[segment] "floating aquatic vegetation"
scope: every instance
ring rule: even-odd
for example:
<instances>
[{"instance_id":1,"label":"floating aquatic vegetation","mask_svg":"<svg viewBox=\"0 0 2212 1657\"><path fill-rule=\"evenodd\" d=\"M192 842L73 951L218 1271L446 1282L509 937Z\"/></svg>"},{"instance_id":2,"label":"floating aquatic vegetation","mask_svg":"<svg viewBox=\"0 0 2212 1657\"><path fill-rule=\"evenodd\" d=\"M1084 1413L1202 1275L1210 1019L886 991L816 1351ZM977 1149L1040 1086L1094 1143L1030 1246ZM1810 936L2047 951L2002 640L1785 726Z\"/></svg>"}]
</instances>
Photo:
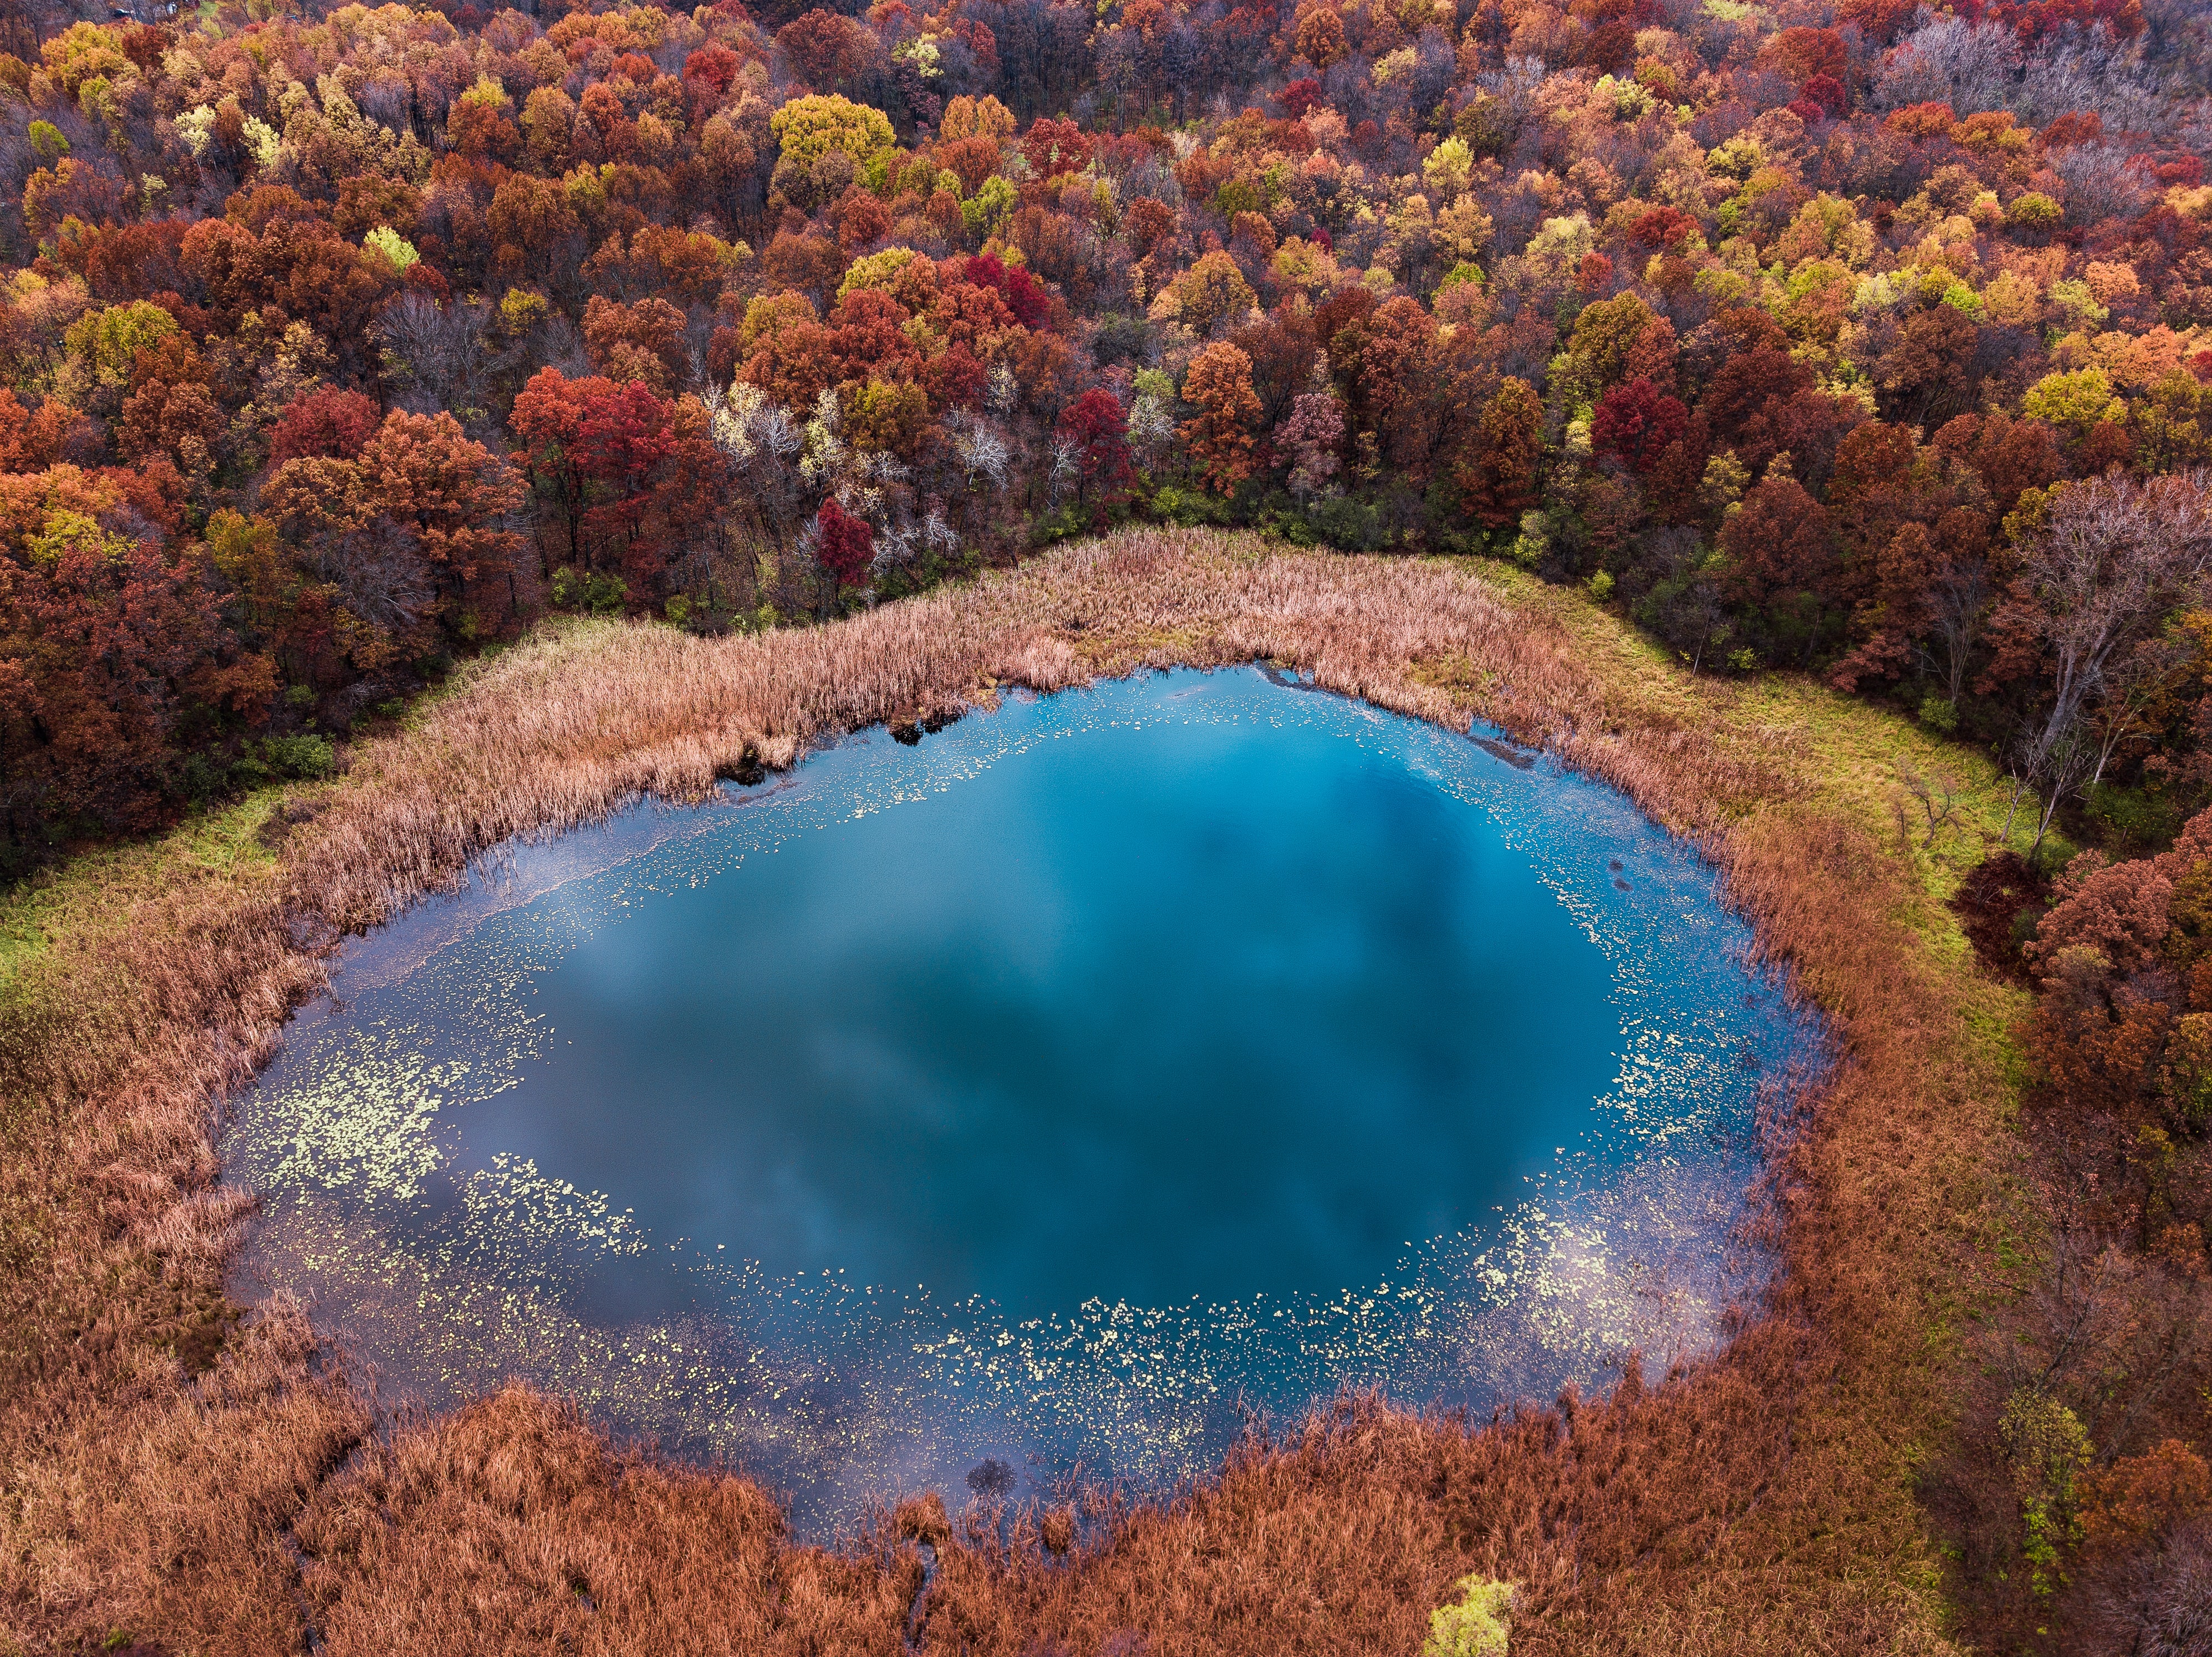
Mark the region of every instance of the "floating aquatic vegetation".
<instances>
[{"instance_id":1,"label":"floating aquatic vegetation","mask_svg":"<svg viewBox=\"0 0 2212 1657\"><path fill-rule=\"evenodd\" d=\"M319 1321L380 1370L387 1388L443 1405L517 1374L579 1398L599 1420L678 1450L732 1458L793 1495L802 1526L834 1524L875 1492L953 1483L989 1457L1038 1482L1073 1466L1158 1487L1203 1472L1254 1411L1288 1416L1344 1383L1380 1383L1403 1399L1488 1403L1595 1377L1632 1349L1658 1363L1705 1348L1723 1304L1753 1284L1762 1263L1729 1235L1757 1167L1752 1130L1759 1088L1817 1035L1745 957L1748 932L1715 901L1710 871L1613 792L1543 761L1255 673L1177 674L1041 698L961 722L917 747L874 732L811 759L796 773L692 811L645 811L489 865L459 898L423 907L349 953L336 1003L303 1015L278 1063L239 1110L226 1161L264 1196L266 1217L243 1271L315 1297ZM630 1198L532 1150L532 1089L577 1060L546 988L579 959L629 974L674 970L613 949L636 917L714 901L739 918L767 860L846 825L945 798L1050 745L1208 726L1263 726L1345 744L1480 818L1485 834L1595 953L1607 1060L1561 1142L1518 1175L1511 1200L1379 1259L1374 1280L1151 1304L1097 1297L1041 1310L829 1270L782 1272L640 1219ZM636 1102L608 1096L604 1114L650 1132Z\"/></svg>"}]
</instances>

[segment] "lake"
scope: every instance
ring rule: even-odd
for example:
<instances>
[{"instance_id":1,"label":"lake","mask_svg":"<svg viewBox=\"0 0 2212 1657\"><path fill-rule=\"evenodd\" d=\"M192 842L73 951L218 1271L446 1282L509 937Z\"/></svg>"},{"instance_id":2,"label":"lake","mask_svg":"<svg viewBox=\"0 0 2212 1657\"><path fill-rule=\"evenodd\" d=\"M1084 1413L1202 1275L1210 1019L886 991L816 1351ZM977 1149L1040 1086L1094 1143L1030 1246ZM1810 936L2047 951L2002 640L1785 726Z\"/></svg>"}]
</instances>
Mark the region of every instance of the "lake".
<instances>
[{"instance_id":1,"label":"lake","mask_svg":"<svg viewBox=\"0 0 2212 1657\"><path fill-rule=\"evenodd\" d=\"M1756 1172L1759 1093L1823 1046L1716 899L1711 871L1611 790L1490 738L1478 742L1255 670L1149 676L981 711L911 744L872 731L700 809L647 809L485 862L459 895L428 902L343 954L332 998L307 1011L225 1135L226 1174L264 1193L242 1286L295 1290L393 1396L447 1405L514 1374L576 1395L599 1421L683 1454L732 1459L791 1496L801 1529L825 1534L878 1494L925 1486L1039 1492L1073 1469L1157 1490L1204 1471L1249 1420L1287 1420L1341 1384L1381 1383L1405 1401L1471 1404L1602 1380L1632 1347L1656 1366L1710 1344L1718 1308L1766 1268L1729 1235Z\"/></svg>"}]
</instances>

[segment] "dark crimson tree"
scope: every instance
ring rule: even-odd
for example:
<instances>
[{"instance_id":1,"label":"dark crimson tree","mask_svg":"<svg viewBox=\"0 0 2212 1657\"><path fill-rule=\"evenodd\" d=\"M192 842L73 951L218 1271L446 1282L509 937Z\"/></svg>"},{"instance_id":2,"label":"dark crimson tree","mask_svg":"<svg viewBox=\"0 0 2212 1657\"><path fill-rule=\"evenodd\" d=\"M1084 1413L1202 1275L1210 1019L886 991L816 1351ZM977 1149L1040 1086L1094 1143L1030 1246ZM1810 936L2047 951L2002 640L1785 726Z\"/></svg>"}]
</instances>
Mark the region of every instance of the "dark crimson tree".
<instances>
[{"instance_id":1,"label":"dark crimson tree","mask_svg":"<svg viewBox=\"0 0 2212 1657\"><path fill-rule=\"evenodd\" d=\"M1613 455L1639 475L1651 469L1665 449L1682 435L1688 423L1688 410L1680 399L1660 391L1648 379L1639 377L1611 388L1601 399L1593 416L1591 433L1593 445L1600 452Z\"/></svg>"},{"instance_id":2,"label":"dark crimson tree","mask_svg":"<svg viewBox=\"0 0 2212 1657\"><path fill-rule=\"evenodd\" d=\"M824 501L817 516L817 560L841 586L859 586L869 569L873 550L873 531L866 519L846 511L835 499Z\"/></svg>"},{"instance_id":3,"label":"dark crimson tree","mask_svg":"<svg viewBox=\"0 0 2212 1657\"><path fill-rule=\"evenodd\" d=\"M1062 410L1056 428L1059 436L1076 443L1084 492L1103 507L1119 502L1134 480L1127 438L1127 415L1118 399L1103 388L1092 387Z\"/></svg>"}]
</instances>

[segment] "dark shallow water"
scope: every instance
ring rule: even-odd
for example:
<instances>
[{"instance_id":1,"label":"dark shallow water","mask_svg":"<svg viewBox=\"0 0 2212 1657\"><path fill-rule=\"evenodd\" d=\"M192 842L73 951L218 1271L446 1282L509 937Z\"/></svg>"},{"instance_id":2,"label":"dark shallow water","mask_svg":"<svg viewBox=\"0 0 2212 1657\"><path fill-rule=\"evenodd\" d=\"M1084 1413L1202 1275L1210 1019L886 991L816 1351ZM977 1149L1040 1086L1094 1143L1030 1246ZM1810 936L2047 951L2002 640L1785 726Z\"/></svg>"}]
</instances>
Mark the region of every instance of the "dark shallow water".
<instances>
[{"instance_id":1,"label":"dark shallow water","mask_svg":"<svg viewBox=\"0 0 2212 1657\"><path fill-rule=\"evenodd\" d=\"M957 1481L988 1454L1040 1484L1073 1465L1155 1486L1203 1470L1253 1409L1290 1415L1343 1381L1382 1381L1401 1398L1474 1403L1593 1378L1631 1346L1661 1360L1705 1344L1718 1303L1758 1263L1733 1258L1726 1235L1755 1167L1748 1134L1758 1088L1817 1038L1742 956L1747 934L1713 901L1709 871L1607 789L1362 705L1241 672L1158 676L977 714L912 748L871 732L717 807L630 816L511 858L347 952L333 1003L307 1012L225 1140L230 1174L267 1196L246 1272L256 1287L291 1287L398 1393L443 1405L514 1373L576 1393L607 1424L691 1453L732 1455L790 1492L810 1529L850 1517L869 1493Z\"/></svg>"}]
</instances>

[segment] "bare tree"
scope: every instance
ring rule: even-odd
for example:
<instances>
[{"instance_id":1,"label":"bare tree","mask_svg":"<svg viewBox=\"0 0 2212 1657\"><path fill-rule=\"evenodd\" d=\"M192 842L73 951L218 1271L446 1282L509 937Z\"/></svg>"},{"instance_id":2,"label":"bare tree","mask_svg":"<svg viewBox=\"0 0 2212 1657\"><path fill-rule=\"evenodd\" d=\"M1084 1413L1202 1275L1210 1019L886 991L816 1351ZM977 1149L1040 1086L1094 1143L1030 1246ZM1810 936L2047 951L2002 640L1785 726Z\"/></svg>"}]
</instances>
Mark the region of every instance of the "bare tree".
<instances>
[{"instance_id":1,"label":"bare tree","mask_svg":"<svg viewBox=\"0 0 2212 1657\"><path fill-rule=\"evenodd\" d=\"M454 300L442 305L420 291L406 291L388 304L369 330L383 356L387 374L398 383L398 404L418 414L451 410L476 434L491 424L485 385L495 364L487 346L486 328L493 313L483 300Z\"/></svg>"},{"instance_id":2,"label":"bare tree","mask_svg":"<svg viewBox=\"0 0 2212 1657\"><path fill-rule=\"evenodd\" d=\"M985 422L963 413L949 422L953 446L968 486L972 489L979 477L988 481L994 491L1005 489L1009 472L1010 455L1004 440Z\"/></svg>"},{"instance_id":3,"label":"bare tree","mask_svg":"<svg viewBox=\"0 0 2212 1657\"><path fill-rule=\"evenodd\" d=\"M1176 420L1162 398L1150 392L1139 393L1127 417L1127 432L1131 446L1148 466L1172 440L1176 431Z\"/></svg>"},{"instance_id":4,"label":"bare tree","mask_svg":"<svg viewBox=\"0 0 2212 1657\"><path fill-rule=\"evenodd\" d=\"M2059 805L2080 786L2094 764L2094 745L2087 740L2077 714L2075 720L2062 728L2031 728L2021 739L2016 752L2016 772L2039 800L2035 836L2027 856L2032 865L2048 835Z\"/></svg>"},{"instance_id":5,"label":"bare tree","mask_svg":"<svg viewBox=\"0 0 2212 1657\"><path fill-rule=\"evenodd\" d=\"M2007 815L1996 843L2001 847L2008 847L2012 831L2021 802L2027 789L2027 780L2016 766L2007 773L2009 785Z\"/></svg>"},{"instance_id":6,"label":"bare tree","mask_svg":"<svg viewBox=\"0 0 2212 1657\"><path fill-rule=\"evenodd\" d=\"M1875 100L1878 106L1893 108L1930 101L1949 102L1959 114L2005 108L2014 92L2023 57L2015 31L1995 21L1977 23L1953 15L1936 15L1924 7L1917 15L1918 26L1889 53L1875 87Z\"/></svg>"},{"instance_id":7,"label":"bare tree","mask_svg":"<svg viewBox=\"0 0 2212 1657\"><path fill-rule=\"evenodd\" d=\"M2061 149L2052 159L2052 167L2065 182L2065 212L2068 223L2084 226L2107 217L2131 218L2143 208L2152 193L2125 148L2105 143L2091 143Z\"/></svg>"},{"instance_id":8,"label":"bare tree","mask_svg":"<svg viewBox=\"0 0 2212 1657\"><path fill-rule=\"evenodd\" d=\"M1953 774L1939 771L1923 774L1906 758L1900 756L1894 765L1901 786L1918 804L1926 822L1926 831L1919 843L1922 850L1931 848L1941 828L1954 818L1960 801L1960 781Z\"/></svg>"},{"instance_id":9,"label":"bare tree","mask_svg":"<svg viewBox=\"0 0 2212 1657\"><path fill-rule=\"evenodd\" d=\"M337 586L348 609L372 623L396 632L410 628L432 612L434 598L434 579L411 531L380 513L366 522L312 538L307 549L309 566L319 577Z\"/></svg>"},{"instance_id":10,"label":"bare tree","mask_svg":"<svg viewBox=\"0 0 2212 1657\"><path fill-rule=\"evenodd\" d=\"M2097 763L2085 787L2096 788L2112 756L2122 743L2147 731L2146 715L2158 696L2193 659L2193 650L2173 637L2164 635L2139 641L2106 669L2102 695L2091 720L2097 739Z\"/></svg>"},{"instance_id":11,"label":"bare tree","mask_svg":"<svg viewBox=\"0 0 2212 1657\"><path fill-rule=\"evenodd\" d=\"M2187 1657L2203 1651L2212 1641L2212 1520L2202 1517L2176 1524L2168 1533L2154 1533L2154 1545L2124 1552L2117 1566L2098 1570L2091 1579L2087 1596L2089 1623L2104 1643L2087 1649L2143 1657Z\"/></svg>"},{"instance_id":12,"label":"bare tree","mask_svg":"<svg viewBox=\"0 0 2212 1657\"><path fill-rule=\"evenodd\" d=\"M28 0L0 0L0 47L25 58L35 58L40 40L40 31Z\"/></svg>"},{"instance_id":13,"label":"bare tree","mask_svg":"<svg viewBox=\"0 0 2212 1657\"><path fill-rule=\"evenodd\" d=\"M2098 114L2107 130L2128 132L2161 132L2172 125L2163 76L2146 57L2140 42L2123 42L2101 29L2069 33L2057 44L2047 44L2027 57L2022 82L2010 102L2014 113L2030 124L2042 125L2070 112ZM2067 176L2063 158L2079 154L2079 149L2059 149L2053 157L2063 177ZM2137 191L2147 194L2139 175L2132 182Z\"/></svg>"},{"instance_id":14,"label":"bare tree","mask_svg":"<svg viewBox=\"0 0 2212 1657\"><path fill-rule=\"evenodd\" d=\"M1054 440L1048 478L1049 498L1054 507L1079 481L1081 476L1078 445L1070 439L1060 438Z\"/></svg>"},{"instance_id":15,"label":"bare tree","mask_svg":"<svg viewBox=\"0 0 2212 1657\"><path fill-rule=\"evenodd\" d=\"M2052 667L2052 702L2043 725L2028 737L2026 766L2039 782L2054 774L2055 756L2060 747L2077 744L2087 709L2109 692L2117 660L2154 632L2172 609L2200 593L2212 556L2212 500L2208 500L2206 475L2202 470L2139 483L2119 475L2091 481L2065 491L2052 506L2046 526L2027 548L2023 571L2042 606L2040 627Z\"/></svg>"},{"instance_id":16,"label":"bare tree","mask_svg":"<svg viewBox=\"0 0 2212 1657\"><path fill-rule=\"evenodd\" d=\"M1928 665L1940 674L1945 686L1946 701L1955 709L1962 693L1972 654L1983 632L1995 593L1987 557L1978 553L1946 557L1929 586L1924 603L1936 650L1920 652Z\"/></svg>"}]
</instances>

